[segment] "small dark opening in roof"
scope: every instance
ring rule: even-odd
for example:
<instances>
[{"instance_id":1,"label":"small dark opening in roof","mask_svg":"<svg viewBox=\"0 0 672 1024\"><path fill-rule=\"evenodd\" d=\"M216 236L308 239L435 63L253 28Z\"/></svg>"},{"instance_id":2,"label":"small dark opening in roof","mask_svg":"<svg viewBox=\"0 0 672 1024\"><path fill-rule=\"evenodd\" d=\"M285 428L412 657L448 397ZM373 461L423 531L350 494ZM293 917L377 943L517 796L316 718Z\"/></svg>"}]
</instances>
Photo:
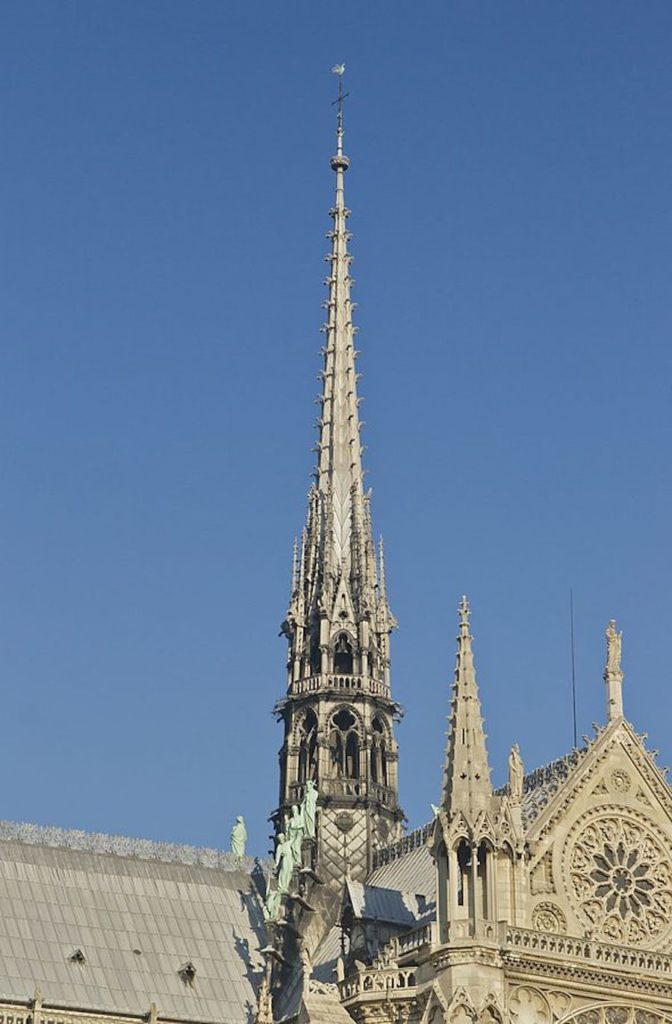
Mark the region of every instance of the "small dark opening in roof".
<instances>
[{"instance_id":1,"label":"small dark opening in roof","mask_svg":"<svg viewBox=\"0 0 672 1024\"><path fill-rule=\"evenodd\" d=\"M180 967L177 972L185 985L192 986L196 975L196 969L194 965L191 961L188 961Z\"/></svg>"},{"instance_id":2,"label":"small dark opening in roof","mask_svg":"<svg viewBox=\"0 0 672 1024\"><path fill-rule=\"evenodd\" d=\"M68 961L73 963L86 964L86 957L81 949L77 948L67 957Z\"/></svg>"}]
</instances>

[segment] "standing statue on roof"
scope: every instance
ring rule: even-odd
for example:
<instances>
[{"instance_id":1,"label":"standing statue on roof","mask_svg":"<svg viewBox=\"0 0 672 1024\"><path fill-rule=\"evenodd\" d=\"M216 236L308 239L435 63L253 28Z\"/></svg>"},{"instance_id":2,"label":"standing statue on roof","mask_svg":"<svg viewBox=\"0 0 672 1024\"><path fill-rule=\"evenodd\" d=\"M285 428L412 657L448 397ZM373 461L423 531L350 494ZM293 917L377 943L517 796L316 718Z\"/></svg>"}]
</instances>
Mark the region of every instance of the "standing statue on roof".
<instances>
[{"instance_id":1,"label":"standing statue on roof","mask_svg":"<svg viewBox=\"0 0 672 1024\"><path fill-rule=\"evenodd\" d=\"M523 765L520 753L520 749L518 744L514 744L511 749L508 761L508 771L509 777L508 781L509 793L512 802L519 803L522 801L524 772Z\"/></svg>"},{"instance_id":2,"label":"standing statue on roof","mask_svg":"<svg viewBox=\"0 0 672 1024\"><path fill-rule=\"evenodd\" d=\"M230 839L231 850L232 854L240 860L245 856L245 850L247 839L247 832L243 816L237 816L236 820L232 828Z\"/></svg>"},{"instance_id":3,"label":"standing statue on roof","mask_svg":"<svg viewBox=\"0 0 672 1024\"><path fill-rule=\"evenodd\" d=\"M621 662L622 648L622 632L616 631L616 621L610 620L605 634L607 642L607 663L605 673L610 676L622 676Z\"/></svg>"}]
</instances>

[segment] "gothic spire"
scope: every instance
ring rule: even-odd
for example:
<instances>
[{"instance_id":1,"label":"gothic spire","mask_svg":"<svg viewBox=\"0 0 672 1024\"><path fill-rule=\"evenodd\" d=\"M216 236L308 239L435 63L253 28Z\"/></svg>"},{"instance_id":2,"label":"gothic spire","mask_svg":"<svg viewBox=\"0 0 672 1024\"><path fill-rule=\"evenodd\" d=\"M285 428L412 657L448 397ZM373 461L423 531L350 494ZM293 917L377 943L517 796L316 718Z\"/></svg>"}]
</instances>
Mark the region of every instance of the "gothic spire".
<instances>
[{"instance_id":1,"label":"gothic spire","mask_svg":"<svg viewBox=\"0 0 672 1024\"><path fill-rule=\"evenodd\" d=\"M339 80L336 126L336 150L329 163L335 175L335 198L330 214L334 225L328 234L332 245L326 258L330 269L327 279L326 320L322 328L325 337L318 426L317 459L314 484L309 493L304 552L300 561L284 630L290 639L295 623L306 629L320 617L332 624L313 644L312 672L318 662L316 644L324 649L338 623L355 635L361 622L372 623L377 640L365 629L360 638L362 656L375 646L379 656L378 672L386 673L387 647L384 638L397 624L378 585L375 547L372 530L370 496L364 489L358 406L355 337L351 288L348 218L349 212L345 204L344 181L349 162L344 147L342 64L333 69Z\"/></svg>"},{"instance_id":2,"label":"gothic spire","mask_svg":"<svg viewBox=\"0 0 672 1024\"><path fill-rule=\"evenodd\" d=\"M486 809L492 793L483 722L474 665L469 620L470 611L467 598L463 597L459 607L459 630L457 655L449 724L448 741L445 760L442 805L449 815L462 811L472 823L478 813Z\"/></svg>"},{"instance_id":3,"label":"gothic spire","mask_svg":"<svg viewBox=\"0 0 672 1024\"><path fill-rule=\"evenodd\" d=\"M335 201L330 213L334 227L328 234L331 240L331 250L326 258L330 266L328 278L327 319L322 329L325 334L323 380L316 475L317 490L329 501L331 520L326 554L329 564L325 568L335 573L341 568L351 571L358 569L353 563L352 530L364 522L363 479L354 341L356 330L353 325L352 314L350 265L352 258L348 250L349 233L346 228L349 211L345 205L344 178L350 162L343 149L343 108L342 71L338 69L339 89L336 134L336 151L330 162L335 175Z\"/></svg>"},{"instance_id":4,"label":"gothic spire","mask_svg":"<svg viewBox=\"0 0 672 1024\"><path fill-rule=\"evenodd\" d=\"M275 816L278 829L290 807L301 801L308 778L317 782L321 803L321 827L316 857L320 876L341 888L344 852L342 826L345 811L352 826L346 851L354 879L363 880L371 869L374 848L400 838L403 813L399 805L394 717L397 709L390 691L390 632L396 625L388 604L382 547L378 564L372 525L370 493L364 493L351 289L349 239L343 180L350 164L344 150L342 65L337 65L338 87L335 152L330 162L335 179L327 286L319 425L315 478L309 492L306 524L294 556L291 599L282 630L288 642L287 695L275 708L285 722L285 740L281 753L280 802Z\"/></svg>"}]
</instances>

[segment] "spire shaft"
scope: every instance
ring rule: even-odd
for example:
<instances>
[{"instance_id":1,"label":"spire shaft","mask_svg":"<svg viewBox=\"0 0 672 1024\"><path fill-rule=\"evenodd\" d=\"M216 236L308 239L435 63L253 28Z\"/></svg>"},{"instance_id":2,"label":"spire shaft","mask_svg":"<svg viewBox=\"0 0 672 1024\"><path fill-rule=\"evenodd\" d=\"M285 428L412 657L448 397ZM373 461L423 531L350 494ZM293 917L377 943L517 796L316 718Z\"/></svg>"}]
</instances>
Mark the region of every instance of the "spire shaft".
<instances>
[{"instance_id":1,"label":"spire shaft","mask_svg":"<svg viewBox=\"0 0 672 1024\"><path fill-rule=\"evenodd\" d=\"M337 152L331 159L331 166L335 173L335 203L330 212L333 222L330 253L327 257L331 268L328 279L327 320L323 328L325 335L322 404L318 446L317 489L332 502L333 527L330 539L331 572L341 567L352 570L351 534L354 520L363 521L363 475L354 344L355 331L352 320L350 263L352 258L348 250L347 220L349 213L345 205L344 178L350 161L343 151L342 93L337 118Z\"/></svg>"}]
</instances>

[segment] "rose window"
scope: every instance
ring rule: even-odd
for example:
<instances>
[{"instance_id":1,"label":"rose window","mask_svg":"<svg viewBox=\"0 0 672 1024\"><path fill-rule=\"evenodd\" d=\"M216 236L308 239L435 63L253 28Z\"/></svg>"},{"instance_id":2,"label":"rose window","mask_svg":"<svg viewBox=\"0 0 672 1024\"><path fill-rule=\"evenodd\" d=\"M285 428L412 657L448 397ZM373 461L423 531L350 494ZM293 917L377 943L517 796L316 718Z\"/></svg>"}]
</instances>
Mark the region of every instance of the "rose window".
<instances>
[{"instance_id":1,"label":"rose window","mask_svg":"<svg viewBox=\"0 0 672 1024\"><path fill-rule=\"evenodd\" d=\"M595 935L612 942L642 945L650 945L667 929L672 918L672 868L661 843L652 830L640 823L612 817L594 820L580 831L572 847L570 857L570 889L578 904L579 915Z\"/></svg>"}]
</instances>

